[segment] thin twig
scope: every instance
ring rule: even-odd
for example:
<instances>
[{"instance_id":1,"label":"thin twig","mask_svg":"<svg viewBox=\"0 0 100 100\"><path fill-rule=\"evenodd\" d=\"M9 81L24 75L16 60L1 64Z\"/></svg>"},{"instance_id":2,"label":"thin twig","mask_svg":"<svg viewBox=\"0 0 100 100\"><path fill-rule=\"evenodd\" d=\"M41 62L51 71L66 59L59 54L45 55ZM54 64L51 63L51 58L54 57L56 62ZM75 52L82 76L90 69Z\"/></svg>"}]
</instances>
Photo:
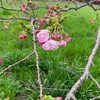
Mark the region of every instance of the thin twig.
<instances>
[{"instance_id":1,"label":"thin twig","mask_svg":"<svg viewBox=\"0 0 100 100\"><path fill-rule=\"evenodd\" d=\"M75 10L75 11L79 9L89 5L94 3L96 0L92 0L94 1L91 1L87 3L83 4L78 7L74 7L66 8L61 8L61 11L66 12L70 10ZM93 6L93 8L95 11L99 9L95 9Z\"/></svg>"},{"instance_id":2,"label":"thin twig","mask_svg":"<svg viewBox=\"0 0 100 100\"><path fill-rule=\"evenodd\" d=\"M89 72L89 74L90 78L94 81L98 88L100 89L100 85L99 84L93 77Z\"/></svg>"},{"instance_id":3,"label":"thin twig","mask_svg":"<svg viewBox=\"0 0 100 100\"><path fill-rule=\"evenodd\" d=\"M14 18L0 18L0 21L2 21L9 20L7 21L12 20L23 20L30 21L30 18L22 17L16 17Z\"/></svg>"},{"instance_id":4,"label":"thin twig","mask_svg":"<svg viewBox=\"0 0 100 100\"><path fill-rule=\"evenodd\" d=\"M90 68L91 68L94 56L95 56L98 49L100 45L100 28L99 26L98 33L96 43L94 47L90 56L89 57L87 64L85 68L85 70L83 74L80 78L74 85L70 90L65 99L66 100L74 100L76 98L75 95L74 95L77 90L83 83L83 81L85 81L88 77Z\"/></svg>"},{"instance_id":5,"label":"thin twig","mask_svg":"<svg viewBox=\"0 0 100 100\"><path fill-rule=\"evenodd\" d=\"M2 30L9 34L10 35L14 38L21 43L30 45L34 43L32 41L28 41L26 42L18 39L14 34L15 33L10 32L6 29L4 28L0 28L0 30Z\"/></svg>"},{"instance_id":6,"label":"thin twig","mask_svg":"<svg viewBox=\"0 0 100 100\"><path fill-rule=\"evenodd\" d=\"M98 96L96 97L89 99L92 100L100 99L100 96Z\"/></svg>"},{"instance_id":7,"label":"thin twig","mask_svg":"<svg viewBox=\"0 0 100 100\"><path fill-rule=\"evenodd\" d=\"M98 97L95 97L89 100L91 100L100 99L100 96L96 96Z\"/></svg>"},{"instance_id":8,"label":"thin twig","mask_svg":"<svg viewBox=\"0 0 100 100\"><path fill-rule=\"evenodd\" d=\"M32 56L35 52L33 52L24 58L15 63L11 65L10 65L1 72L0 71L0 76L6 72L6 71L10 69L16 65L17 65L22 62L26 60Z\"/></svg>"}]
</instances>

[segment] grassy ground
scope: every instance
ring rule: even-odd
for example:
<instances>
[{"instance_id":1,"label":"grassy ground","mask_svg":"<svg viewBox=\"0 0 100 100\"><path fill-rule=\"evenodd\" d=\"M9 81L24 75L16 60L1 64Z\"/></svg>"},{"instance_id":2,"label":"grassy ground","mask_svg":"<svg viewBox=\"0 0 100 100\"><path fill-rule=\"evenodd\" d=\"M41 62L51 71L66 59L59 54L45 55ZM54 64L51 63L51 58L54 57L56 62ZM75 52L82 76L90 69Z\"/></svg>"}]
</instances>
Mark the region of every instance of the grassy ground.
<instances>
[{"instance_id":1,"label":"grassy ground","mask_svg":"<svg viewBox=\"0 0 100 100\"><path fill-rule=\"evenodd\" d=\"M87 60L86 60L90 54L95 43L97 31L100 24L100 16L98 20L95 20L95 24L91 24L88 20L95 17L97 13L100 15L100 13L99 11L97 12L93 11L91 7L85 7L77 11L74 11L64 12L64 14L69 14L69 16L63 24L64 26L65 31L69 33L69 34L72 38L72 41L65 47L60 47L58 50L54 51L44 51L38 44L38 52L40 56L40 66L41 72L42 82L44 89L43 95L48 94L54 96L52 97L61 96L64 98L69 90L82 74L84 70ZM24 62L18 65L11 69L0 77L0 98L4 99L4 98L8 97L12 100L37 100L39 93L37 78L37 75L35 63L35 57L31 57L31 58ZM26 56L33 50L33 45L31 44L26 44L32 41L31 37L25 40L26 41L22 40L21 41L17 38L19 34L18 33L21 29L21 28L16 22L15 24L9 27L10 33L0 30L0 57L4 58L3 59L3 63L0 66L0 71L1 71L9 65L12 64ZM84 83L82 87L77 91L76 96L79 100L87 100L100 94L99 90L96 86L91 80L92 79L87 79ZM99 75L100 71L100 63L99 65L100 59L99 60L100 55L100 51L98 51L96 56L94 60L95 67L91 67L91 73L100 84L100 79ZM8 16L13 14L13 12L6 11L0 9L0 13L1 17L4 16L2 17ZM41 8L36 11L37 14L38 12L40 17L41 16L47 11ZM45 3L41 2L40 1L40 5L45 5ZM2 22L0 22L0 27L3 27ZM61 3L61 6L64 6L64 3ZM12 30L13 34L10 34ZM53 88L58 88L56 89Z\"/></svg>"}]
</instances>

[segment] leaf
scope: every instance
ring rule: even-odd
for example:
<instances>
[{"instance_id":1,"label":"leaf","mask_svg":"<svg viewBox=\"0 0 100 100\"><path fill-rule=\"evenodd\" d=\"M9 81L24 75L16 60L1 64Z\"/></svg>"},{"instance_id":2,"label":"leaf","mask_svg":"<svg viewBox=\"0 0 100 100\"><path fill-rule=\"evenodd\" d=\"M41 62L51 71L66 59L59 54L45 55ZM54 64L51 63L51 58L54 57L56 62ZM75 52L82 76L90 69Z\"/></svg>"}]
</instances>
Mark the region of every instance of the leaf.
<instances>
[{"instance_id":1,"label":"leaf","mask_svg":"<svg viewBox=\"0 0 100 100\"><path fill-rule=\"evenodd\" d=\"M53 100L53 97L50 95L47 96L46 94L43 98L43 100Z\"/></svg>"}]
</instances>

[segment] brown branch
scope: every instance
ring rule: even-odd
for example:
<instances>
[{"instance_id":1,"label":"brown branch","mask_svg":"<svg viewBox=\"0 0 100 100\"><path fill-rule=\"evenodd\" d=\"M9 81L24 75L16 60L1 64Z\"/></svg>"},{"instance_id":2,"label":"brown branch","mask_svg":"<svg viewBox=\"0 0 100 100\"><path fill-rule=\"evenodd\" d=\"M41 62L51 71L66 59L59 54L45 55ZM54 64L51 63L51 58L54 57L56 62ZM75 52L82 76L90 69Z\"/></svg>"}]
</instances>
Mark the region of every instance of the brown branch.
<instances>
[{"instance_id":1,"label":"brown branch","mask_svg":"<svg viewBox=\"0 0 100 100\"><path fill-rule=\"evenodd\" d=\"M40 100L42 100L43 94L42 93L43 89L40 75L39 60L39 56L37 51L36 42L36 35L34 31L35 30L34 27L33 23L34 21L34 17L31 22L33 34L32 32L33 36L34 51L36 56L36 64L37 70L38 80L40 91L40 96L39 94Z\"/></svg>"},{"instance_id":2,"label":"brown branch","mask_svg":"<svg viewBox=\"0 0 100 100\"><path fill-rule=\"evenodd\" d=\"M76 5L78 4L74 2L75 7L65 8L60 8L60 11L65 12L69 11L70 10L76 10L74 11L81 9L79 8L83 8L83 7L92 5L95 1L96 3L96 0L93 0L87 3L85 3L79 6ZM39 7L35 9L34 7L34 11L35 10L42 8L48 9L49 6L45 5L47 6L39 6ZM92 6L91 6L95 11L98 10L100 10L100 8L98 8L98 9Z\"/></svg>"},{"instance_id":3,"label":"brown branch","mask_svg":"<svg viewBox=\"0 0 100 100\"><path fill-rule=\"evenodd\" d=\"M93 59L96 54L97 51L100 45L100 29L99 27L98 32L96 43L94 47L90 56L89 57L87 64L85 68L85 70L83 74L80 78L74 85L70 90L65 99L66 100L74 100L75 99L75 95L74 95L77 90L83 83L88 77L89 75L89 71L92 65Z\"/></svg>"},{"instance_id":4,"label":"brown branch","mask_svg":"<svg viewBox=\"0 0 100 100\"><path fill-rule=\"evenodd\" d=\"M0 18L0 22L2 19L2 21L9 20L7 21L12 20L25 20L30 21L30 18L25 18L27 17L23 18L25 17L19 17L21 18L15 17L17 18Z\"/></svg>"},{"instance_id":5,"label":"brown branch","mask_svg":"<svg viewBox=\"0 0 100 100\"><path fill-rule=\"evenodd\" d=\"M35 52L33 52L24 58L15 63L11 65L10 65L1 72L0 71L0 76L8 70L15 66L16 65L17 65L22 62L26 60L32 56Z\"/></svg>"},{"instance_id":6,"label":"brown branch","mask_svg":"<svg viewBox=\"0 0 100 100\"><path fill-rule=\"evenodd\" d=\"M92 4L97 0L92 0L94 1L91 1L87 3L83 4L78 7L65 8L61 8L61 11L66 12L70 10L74 10L77 11L79 9ZM94 9L96 8L92 7L95 11L98 10L100 9Z\"/></svg>"},{"instance_id":7,"label":"brown branch","mask_svg":"<svg viewBox=\"0 0 100 100\"><path fill-rule=\"evenodd\" d=\"M21 12L19 11L23 12L22 11L19 7L18 9L13 5L13 1L12 4L14 8L8 8L4 7L3 2L2 0L0 2L1 2L0 9L8 10L10 11ZM24 12L24 13L29 15L29 13L28 12Z\"/></svg>"}]
</instances>

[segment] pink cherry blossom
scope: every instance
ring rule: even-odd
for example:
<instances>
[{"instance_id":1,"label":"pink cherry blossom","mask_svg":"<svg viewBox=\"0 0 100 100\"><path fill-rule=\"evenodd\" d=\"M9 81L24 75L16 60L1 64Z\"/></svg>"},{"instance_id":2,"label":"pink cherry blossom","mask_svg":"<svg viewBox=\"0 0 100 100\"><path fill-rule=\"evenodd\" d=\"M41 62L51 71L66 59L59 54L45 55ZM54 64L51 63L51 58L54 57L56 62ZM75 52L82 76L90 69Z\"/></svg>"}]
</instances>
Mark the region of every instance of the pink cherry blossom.
<instances>
[{"instance_id":1,"label":"pink cherry blossom","mask_svg":"<svg viewBox=\"0 0 100 100\"><path fill-rule=\"evenodd\" d=\"M58 49L59 43L58 41L52 40L48 40L48 41L43 44L42 43L42 48L45 50L54 50Z\"/></svg>"},{"instance_id":2,"label":"pink cherry blossom","mask_svg":"<svg viewBox=\"0 0 100 100\"><path fill-rule=\"evenodd\" d=\"M94 20L92 19L90 19L90 23L94 24Z\"/></svg>"},{"instance_id":3,"label":"pink cherry blossom","mask_svg":"<svg viewBox=\"0 0 100 100\"><path fill-rule=\"evenodd\" d=\"M49 30L40 30L40 32L44 32L49 33Z\"/></svg>"},{"instance_id":4,"label":"pink cherry blossom","mask_svg":"<svg viewBox=\"0 0 100 100\"><path fill-rule=\"evenodd\" d=\"M71 37L70 37L65 40L67 43L71 41Z\"/></svg>"},{"instance_id":5,"label":"pink cherry blossom","mask_svg":"<svg viewBox=\"0 0 100 100\"><path fill-rule=\"evenodd\" d=\"M22 4L22 8L27 9L28 7L26 4Z\"/></svg>"},{"instance_id":6,"label":"pink cherry blossom","mask_svg":"<svg viewBox=\"0 0 100 100\"><path fill-rule=\"evenodd\" d=\"M58 14L59 18L62 14L62 12L59 12Z\"/></svg>"},{"instance_id":7,"label":"pink cherry blossom","mask_svg":"<svg viewBox=\"0 0 100 100\"><path fill-rule=\"evenodd\" d=\"M24 38L23 35L21 35L17 38L23 39Z\"/></svg>"},{"instance_id":8,"label":"pink cherry blossom","mask_svg":"<svg viewBox=\"0 0 100 100\"><path fill-rule=\"evenodd\" d=\"M66 33L65 36L68 37L68 33Z\"/></svg>"},{"instance_id":9,"label":"pink cherry blossom","mask_svg":"<svg viewBox=\"0 0 100 100\"><path fill-rule=\"evenodd\" d=\"M75 2L75 0L72 0L70 1Z\"/></svg>"},{"instance_id":10,"label":"pink cherry blossom","mask_svg":"<svg viewBox=\"0 0 100 100\"><path fill-rule=\"evenodd\" d=\"M56 39L57 38L61 38L61 35L59 34L52 34L51 37L52 38Z\"/></svg>"},{"instance_id":11,"label":"pink cherry blossom","mask_svg":"<svg viewBox=\"0 0 100 100\"><path fill-rule=\"evenodd\" d=\"M26 12L26 9L22 8L22 12Z\"/></svg>"},{"instance_id":12,"label":"pink cherry blossom","mask_svg":"<svg viewBox=\"0 0 100 100\"><path fill-rule=\"evenodd\" d=\"M46 18L47 16L47 14L43 14L45 15L42 17Z\"/></svg>"},{"instance_id":13,"label":"pink cherry blossom","mask_svg":"<svg viewBox=\"0 0 100 100\"><path fill-rule=\"evenodd\" d=\"M23 34L23 38L27 38L28 36L25 34Z\"/></svg>"},{"instance_id":14,"label":"pink cherry blossom","mask_svg":"<svg viewBox=\"0 0 100 100\"><path fill-rule=\"evenodd\" d=\"M47 40L48 42L49 36L49 31L47 30L41 30L39 31L41 32L37 33L37 37L40 44L45 43Z\"/></svg>"},{"instance_id":15,"label":"pink cherry blossom","mask_svg":"<svg viewBox=\"0 0 100 100\"><path fill-rule=\"evenodd\" d=\"M51 14L51 9L48 9L48 14Z\"/></svg>"},{"instance_id":16,"label":"pink cherry blossom","mask_svg":"<svg viewBox=\"0 0 100 100\"><path fill-rule=\"evenodd\" d=\"M100 0L97 0L95 1L100 2Z\"/></svg>"},{"instance_id":17,"label":"pink cherry blossom","mask_svg":"<svg viewBox=\"0 0 100 100\"><path fill-rule=\"evenodd\" d=\"M52 34L51 37L52 38L56 39L57 37L57 35L56 34Z\"/></svg>"},{"instance_id":18,"label":"pink cherry blossom","mask_svg":"<svg viewBox=\"0 0 100 100\"><path fill-rule=\"evenodd\" d=\"M50 24L48 19L45 20L46 24L50 25L48 24Z\"/></svg>"},{"instance_id":19,"label":"pink cherry blossom","mask_svg":"<svg viewBox=\"0 0 100 100\"><path fill-rule=\"evenodd\" d=\"M18 38L23 39L29 37L25 34L23 34L18 37Z\"/></svg>"},{"instance_id":20,"label":"pink cherry blossom","mask_svg":"<svg viewBox=\"0 0 100 100\"><path fill-rule=\"evenodd\" d=\"M37 2L33 3L35 4L35 8L38 8L38 3Z\"/></svg>"},{"instance_id":21,"label":"pink cherry blossom","mask_svg":"<svg viewBox=\"0 0 100 100\"><path fill-rule=\"evenodd\" d=\"M61 35L59 34L57 34L56 38L61 38Z\"/></svg>"},{"instance_id":22,"label":"pink cherry blossom","mask_svg":"<svg viewBox=\"0 0 100 100\"><path fill-rule=\"evenodd\" d=\"M44 22L43 18L39 18L39 22L41 26Z\"/></svg>"},{"instance_id":23,"label":"pink cherry blossom","mask_svg":"<svg viewBox=\"0 0 100 100\"><path fill-rule=\"evenodd\" d=\"M22 12L26 12L26 9L29 7L25 4L22 4Z\"/></svg>"},{"instance_id":24,"label":"pink cherry blossom","mask_svg":"<svg viewBox=\"0 0 100 100\"><path fill-rule=\"evenodd\" d=\"M4 24L5 29L8 29L8 27L6 23L4 21L3 25Z\"/></svg>"},{"instance_id":25,"label":"pink cherry blossom","mask_svg":"<svg viewBox=\"0 0 100 100\"><path fill-rule=\"evenodd\" d=\"M38 33L39 31L40 30L35 30L35 33ZM33 33L34 33L34 32L33 31Z\"/></svg>"},{"instance_id":26,"label":"pink cherry blossom","mask_svg":"<svg viewBox=\"0 0 100 100\"><path fill-rule=\"evenodd\" d=\"M56 100L63 100L62 97L57 97Z\"/></svg>"},{"instance_id":27,"label":"pink cherry blossom","mask_svg":"<svg viewBox=\"0 0 100 100\"><path fill-rule=\"evenodd\" d=\"M40 30L41 26L40 24L38 27L38 30Z\"/></svg>"},{"instance_id":28,"label":"pink cherry blossom","mask_svg":"<svg viewBox=\"0 0 100 100\"><path fill-rule=\"evenodd\" d=\"M54 5L50 5L49 8L50 9L54 9Z\"/></svg>"},{"instance_id":29,"label":"pink cherry blossom","mask_svg":"<svg viewBox=\"0 0 100 100\"><path fill-rule=\"evenodd\" d=\"M62 40L59 42L61 46L66 46L66 41Z\"/></svg>"},{"instance_id":30,"label":"pink cherry blossom","mask_svg":"<svg viewBox=\"0 0 100 100\"><path fill-rule=\"evenodd\" d=\"M0 65L2 62L2 58L0 58Z\"/></svg>"},{"instance_id":31,"label":"pink cherry blossom","mask_svg":"<svg viewBox=\"0 0 100 100\"><path fill-rule=\"evenodd\" d=\"M50 14L51 17L55 17L57 15L53 13L54 14Z\"/></svg>"}]
</instances>

